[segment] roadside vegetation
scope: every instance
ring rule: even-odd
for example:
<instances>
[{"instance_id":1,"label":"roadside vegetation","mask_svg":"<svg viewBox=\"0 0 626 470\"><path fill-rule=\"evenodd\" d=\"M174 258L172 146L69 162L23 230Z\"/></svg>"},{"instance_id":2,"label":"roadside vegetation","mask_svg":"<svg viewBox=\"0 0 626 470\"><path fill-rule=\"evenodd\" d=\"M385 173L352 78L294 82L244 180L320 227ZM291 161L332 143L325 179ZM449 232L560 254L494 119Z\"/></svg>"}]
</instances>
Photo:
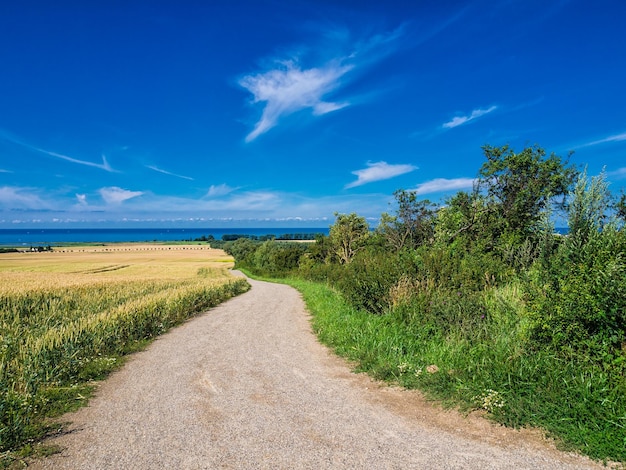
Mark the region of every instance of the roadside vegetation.
<instances>
[{"instance_id":1,"label":"roadside vegetation","mask_svg":"<svg viewBox=\"0 0 626 470\"><path fill-rule=\"evenodd\" d=\"M0 448L3 464L8 464L18 455L33 452L32 444L43 436L59 427L52 418L83 404L90 395L94 382L120 366L125 355L146 345L148 341L187 319L247 290L249 286L244 278L234 279L227 271L233 260L222 251L204 247L123 245L110 247L92 247L78 251L37 253L7 253L0 256Z\"/></svg>"},{"instance_id":2,"label":"roadside vegetation","mask_svg":"<svg viewBox=\"0 0 626 470\"><path fill-rule=\"evenodd\" d=\"M418 198L412 191L396 191L394 212L381 215L380 224L373 229L357 214L337 214L328 236L317 235L315 243L305 244L240 239L226 243L224 249L235 257L237 266L253 274L282 280L300 289L313 315L313 325L322 341L377 378L421 390L444 403L467 411L478 410L506 426L542 428L562 446L600 460L626 462L626 232L624 228L626 196L614 199L603 174L592 177L570 165L567 160L535 146L516 152L508 147L483 147L485 158L472 191L457 193L440 206ZM568 234L558 234L553 221L563 219Z\"/></svg>"}]
</instances>

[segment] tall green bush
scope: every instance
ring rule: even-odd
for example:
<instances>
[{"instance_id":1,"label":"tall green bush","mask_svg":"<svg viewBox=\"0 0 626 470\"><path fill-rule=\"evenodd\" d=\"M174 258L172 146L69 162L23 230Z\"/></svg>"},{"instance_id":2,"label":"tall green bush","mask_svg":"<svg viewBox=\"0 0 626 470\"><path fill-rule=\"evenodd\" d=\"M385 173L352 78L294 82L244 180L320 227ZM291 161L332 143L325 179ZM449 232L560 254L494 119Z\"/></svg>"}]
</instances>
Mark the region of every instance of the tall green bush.
<instances>
[{"instance_id":1,"label":"tall green bush","mask_svg":"<svg viewBox=\"0 0 626 470\"><path fill-rule=\"evenodd\" d=\"M529 291L529 309L534 320L533 337L539 343L553 346L561 350L584 352L596 357L607 353L619 355L626 338L626 234L610 226L601 231L590 231L583 244L574 235L561 245L549 268L537 273Z\"/></svg>"},{"instance_id":2,"label":"tall green bush","mask_svg":"<svg viewBox=\"0 0 626 470\"><path fill-rule=\"evenodd\" d=\"M614 223L606 223L606 211L610 205L608 186L602 174L589 180L584 172L580 177L572 194L569 209L569 220L570 232L560 245L550 262L537 267L530 277L528 307L533 319L532 337L537 343L553 347L560 351L586 355L602 362L624 361L623 347L626 343L626 232Z\"/></svg>"},{"instance_id":3,"label":"tall green bush","mask_svg":"<svg viewBox=\"0 0 626 470\"><path fill-rule=\"evenodd\" d=\"M307 246L301 243L285 242L277 242L273 240L269 240L262 243L256 250L253 255L249 256L249 265L259 274L278 276L286 275L298 268L301 256L307 251Z\"/></svg>"},{"instance_id":4,"label":"tall green bush","mask_svg":"<svg viewBox=\"0 0 626 470\"><path fill-rule=\"evenodd\" d=\"M343 266L343 274L337 281L337 286L349 302L356 308L365 310L375 314L384 314L390 304L390 289L397 283L401 276L411 274L414 270L410 259L399 254L392 254L374 247L369 247L354 257L351 263Z\"/></svg>"}]
</instances>

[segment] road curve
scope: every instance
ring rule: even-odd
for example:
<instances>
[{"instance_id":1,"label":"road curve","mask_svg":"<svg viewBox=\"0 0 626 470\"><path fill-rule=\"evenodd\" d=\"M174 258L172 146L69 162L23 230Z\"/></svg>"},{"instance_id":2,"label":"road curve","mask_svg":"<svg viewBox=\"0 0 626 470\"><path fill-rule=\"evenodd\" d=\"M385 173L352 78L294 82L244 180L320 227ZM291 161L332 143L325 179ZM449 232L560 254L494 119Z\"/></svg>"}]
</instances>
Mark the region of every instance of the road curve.
<instances>
[{"instance_id":1,"label":"road curve","mask_svg":"<svg viewBox=\"0 0 626 470\"><path fill-rule=\"evenodd\" d=\"M100 386L89 406L65 417L73 423L68 432L49 441L64 448L61 453L29 463L32 469L455 469L563 469L604 468L583 457L559 452L535 433L507 430L476 416L467 417L429 405L418 393L378 384L361 374L353 374L348 365L319 344L310 328L309 316L298 292L287 286L250 280L253 289L168 332L131 359Z\"/></svg>"}]
</instances>

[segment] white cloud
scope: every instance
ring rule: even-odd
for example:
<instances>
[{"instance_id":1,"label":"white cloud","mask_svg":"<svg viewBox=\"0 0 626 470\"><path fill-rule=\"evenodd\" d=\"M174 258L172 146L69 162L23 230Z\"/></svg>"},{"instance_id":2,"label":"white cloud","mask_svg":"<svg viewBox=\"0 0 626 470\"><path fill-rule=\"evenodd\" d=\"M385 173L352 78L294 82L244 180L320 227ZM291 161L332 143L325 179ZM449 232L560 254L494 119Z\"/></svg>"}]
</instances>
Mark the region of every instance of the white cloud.
<instances>
[{"instance_id":1,"label":"white cloud","mask_svg":"<svg viewBox=\"0 0 626 470\"><path fill-rule=\"evenodd\" d=\"M89 166L113 173L117 173L117 171L113 169L107 160L105 155L102 155L102 163L96 163L83 160L79 160L76 158L69 157L65 155L40 148L23 142L13 138L9 138L4 134L4 138L14 143L43 154L73 163L77 163L81 165Z\"/></svg>"},{"instance_id":2,"label":"white cloud","mask_svg":"<svg viewBox=\"0 0 626 470\"><path fill-rule=\"evenodd\" d=\"M233 188L225 184L219 185L211 185L205 197L217 197L226 195L236 190L238 188Z\"/></svg>"},{"instance_id":3,"label":"white cloud","mask_svg":"<svg viewBox=\"0 0 626 470\"><path fill-rule=\"evenodd\" d=\"M87 206L87 198L86 194L76 194L76 198L78 202L81 206Z\"/></svg>"},{"instance_id":4,"label":"white cloud","mask_svg":"<svg viewBox=\"0 0 626 470\"><path fill-rule=\"evenodd\" d=\"M346 189L352 188L373 182L392 178L416 170L418 167L408 164L402 164L390 165L383 161L379 161L381 162L367 163L367 168L354 171L352 173L358 177L357 180L345 186Z\"/></svg>"},{"instance_id":5,"label":"white cloud","mask_svg":"<svg viewBox=\"0 0 626 470\"><path fill-rule=\"evenodd\" d=\"M28 188L0 188L0 227L9 226L13 223L21 223L33 225L49 224L124 223L131 221L147 224L182 224L200 226L210 224L238 223L243 227L247 223L261 222L281 226L281 221L311 221L311 226L330 225L334 219L333 214L356 212L370 220L376 220L389 206L393 198L388 194L373 193L315 197L277 191L247 191L232 193L223 198L215 199L164 196L150 192L135 192L117 188L104 188L99 191L103 201L98 204L80 204L81 197L75 193L67 194L59 191L51 192ZM89 193L85 193L85 203L96 198ZM121 204L131 197L135 198L131 204Z\"/></svg>"},{"instance_id":6,"label":"white cloud","mask_svg":"<svg viewBox=\"0 0 626 470\"><path fill-rule=\"evenodd\" d=\"M470 189L473 187L475 180L471 178L462 178L450 179L439 178L419 184L413 191L419 195L436 193L457 190Z\"/></svg>"},{"instance_id":7,"label":"white cloud","mask_svg":"<svg viewBox=\"0 0 626 470\"><path fill-rule=\"evenodd\" d=\"M302 48L311 55L324 51L333 50L334 54L324 58L316 57L310 66L302 65L305 53L294 53L290 58L271 61L271 66L260 72L246 75L240 78L238 83L253 95L252 103L263 103L263 111L253 130L246 136L246 142L251 142L277 125L280 119L301 110L310 109L313 115L318 116L336 111L352 104L351 100L329 101L328 96L346 83L346 74L356 69L362 69L373 64L393 52L398 41L404 35L404 26L390 32L375 35L363 41L351 41L347 31L329 31L324 35L329 42L318 47Z\"/></svg>"},{"instance_id":8,"label":"white cloud","mask_svg":"<svg viewBox=\"0 0 626 470\"><path fill-rule=\"evenodd\" d=\"M13 172L8 170L0 169L0 173L13 173Z\"/></svg>"},{"instance_id":9,"label":"white cloud","mask_svg":"<svg viewBox=\"0 0 626 470\"><path fill-rule=\"evenodd\" d=\"M259 74L245 76L239 81L240 85L252 93L254 97L253 103L265 102L262 115L252 132L247 135L245 142L249 142L276 126L280 118L300 110L312 108L314 115L321 115L346 107L348 103L336 103L323 101L323 97L339 86L339 79L351 69L351 65L343 65L338 61L334 60L318 68L301 69L294 61L286 61L279 63L279 67Z\"/></svg>"},{"instance_id":10,"label":"white cloud","mask_svg":"<svg viewBox=\"0 0 626 470\"><path fill-rule=\"evenodd\" d=\"M102 164L95 163L87 161L80 160L67 156L53 152L51 152L41 149L34 148L34 149L46 154L65 160L70 162L93 167L98 168L104 170L108 172L117 172L109 164L104 153L102 156Z\"/></svg>"},{"instance_id":11,"label":"white cloud","mask_svg":"<svg viewBox=\"0 0 626 470\"><path fill-rule=\"evenodd\" d=\"M115 189L115 196L125 200L133 194L142 196L141 200L133 203L132 207L123 209L126 214L134 211L150 213L194 214L199 215L208 213L234 216L243 213L250 214L279 212L291 204L290 197L282 193L273 191L251 191L229 194L231 195L222 194L223 198L216 199L179 197L175 196L165 196L147 192L136 193L115 188L105 188L109 189ZM116 210L112 204L104 210Z\"/></svg>"},{"instance_id":12,"label":"white cloud","mask_svg":"<svg viewBox=\"0 0 626 470\"><path fill-rule=\"evenodd\" d=\"M283 202L282 196L278 193L270 191L250 191L234 197L220 204L222 209L237 211L245 210L246 211L272 211L280 207Z\"/></svg>"},{"instance_id":13,"label":"white cloud","mask_svg":"<svg viewBox=\"0 0 626 470\"><path fill-rule=\"evenodd\" d=\"M607 176L616 179L625 179L626 177L626 167L623 167L613 171L607 172Z\"/></svg>"},{"instance_id":14,"label":"white cloud","mask_svg":"<svg viewBox=\"0 0 626 470\"><path fill-rule=\"evenodd\" d=\"M8 186L0 187L0 207L11 210L17 209L22 210L48 210L51 206L50 204L46 199L41 197L36 191L30 188Z\"/></svg>"},{"instance_id":15,"label":"white cloud","mask_svg":"<svg viewBox=\"0 0 626 470\"><path fill-rule=\"evenodd\" d=\"M99 192L101 196L107 204L112 204L116 205L120 204L125 201L143 195L144 193L140 191L133 191L127 190L117 187L107 187L99 189Z\"/></svg>"},{"instance_id":16,"label":"white cloud","mask_svg":"<svg viewBox=\"0 0 626 470\"><path fill-rule=\"evenodd\" d=\"M467 123L478 118L494 111L498 108L494 105L486 109L476 109L472 111L470 115L464 116L456 116L450 121L443 124L442 127L448 129L454 128Z\"/></svg>"},{"instance_id":17,"label":"white cloud","mask_svg":"<svg viewBox=\"0 0 626 470\"><path fill-rule=\"evenodd\" d=\"M194 178L177 174L161 169L155 166L147 165L146 166L146 167L154 171L171 176L172 176L183 179L190 180L194 181Z\"/></svg>"},{"instance_id":18,"label":"white cloud","mask_svg":"<svg viewBox=\"0 0 626 470\"><path fill-rule=\"evenodd\" d=\"M6 132L0 130L0 137L13 143L37 152L41 153L70 162L87 166L98 168L110 172L118 172L112 168L108 162L105 155L102 155L102 164L81 160L34 146L17 139Z\"/></svg>"},{"instance_id":19,"label":"white cloud","mask_svg":"<svg viewBox=\"0 0 626 470\"><path fill-rule=\"evenodd\" d=\"M583 144L576 147L574 148L581 148L598 145L601 144L613 142L626 141L626 132L620 134L614 135L598 140Z\"/></svg>"}]
</instances>

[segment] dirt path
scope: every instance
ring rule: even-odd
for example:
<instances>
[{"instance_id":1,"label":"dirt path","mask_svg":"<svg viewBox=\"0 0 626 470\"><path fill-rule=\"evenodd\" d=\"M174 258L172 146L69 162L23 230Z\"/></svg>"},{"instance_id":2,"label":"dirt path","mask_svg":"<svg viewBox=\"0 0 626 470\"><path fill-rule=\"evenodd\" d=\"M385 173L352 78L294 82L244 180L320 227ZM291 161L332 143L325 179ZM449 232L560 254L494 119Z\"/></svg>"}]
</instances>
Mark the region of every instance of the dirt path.
<instances>
[{"instance_id":1,"label":"dirt path","mask_svg":"<svg viewBox=\"0 0 626 470\"><path fill-rule=\"evenodd\" d=\"M233 299L161 337L102 384L90 406L68 416L73 423L70 432L52 440L66 449L60 454L32 463L30 468L105 469L391 469L512 468L519 469L568 468L597 468L590 460L556 451L534 433L507 430L474 416L465 418L454 412L444 412L424 401L418 393L382 386L362 375L352 374L348 366L315 341L300 295L288 286L253 281L250 292Z\"/></svg>"}]
</instances>

